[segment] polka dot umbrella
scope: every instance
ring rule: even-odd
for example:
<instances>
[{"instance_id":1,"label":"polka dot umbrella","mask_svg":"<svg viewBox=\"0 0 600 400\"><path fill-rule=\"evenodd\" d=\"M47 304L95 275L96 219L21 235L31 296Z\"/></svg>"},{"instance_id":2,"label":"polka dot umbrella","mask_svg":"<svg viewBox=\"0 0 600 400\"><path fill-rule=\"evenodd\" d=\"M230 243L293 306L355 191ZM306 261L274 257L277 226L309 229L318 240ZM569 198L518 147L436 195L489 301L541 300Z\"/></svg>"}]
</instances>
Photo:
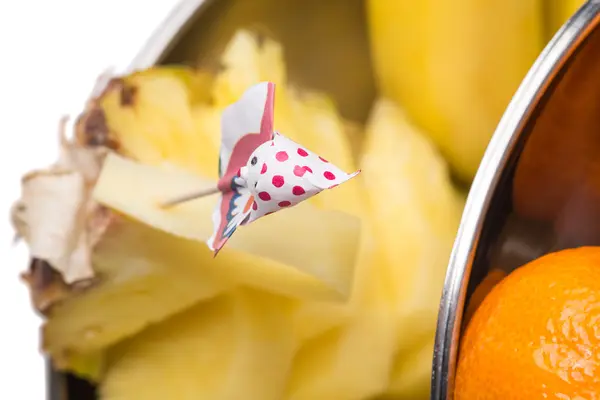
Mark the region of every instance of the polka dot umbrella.
<instances>
[{"instance_id":1,"label":"polka dot umbrella","mask_svg":"<svg viewBox=\"0 0 600 400\"><path fill-rule=\"evenodd\" d=\"M219 162L219 172L220 178L216 188L179 197L163 203L163 207L168 207L211 194L221 193L213 214L214 232L207 242L209 248L215 252L215 256L239 226L248 224L262 217L295 205L317 194L323 190L332 188L356 176L360 171L348 174L325 159L273 130L275 85L270 82L262 82L248 89L237 102L231 105L224 110L221 122L222 135Z\"/></svg>"}]
</instances>

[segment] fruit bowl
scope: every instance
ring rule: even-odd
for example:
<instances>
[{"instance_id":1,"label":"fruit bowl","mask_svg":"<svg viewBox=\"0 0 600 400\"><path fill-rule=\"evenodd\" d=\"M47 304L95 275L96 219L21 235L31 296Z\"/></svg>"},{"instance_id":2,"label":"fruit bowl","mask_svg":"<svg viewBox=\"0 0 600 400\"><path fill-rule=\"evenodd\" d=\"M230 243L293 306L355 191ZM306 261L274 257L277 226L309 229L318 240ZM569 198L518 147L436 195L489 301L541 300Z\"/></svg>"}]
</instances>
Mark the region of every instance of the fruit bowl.
<instances>
[{"instance_id":1,"label":"fruit bowl","mask_svg":"<svg viewBox=\"0 0 600 400\"><path fill-rule=\"evenodd\" d=\"M403 379L396 379L397 388L411 399L422 394L422 382L428 382L433 342L433 330L441 285L430 284L445 266L464 200L455 187L465 187L475 170L488 137L472 132L488 132L496 122L492 114L503 110L511 92L503 81L491 86L479 75L464 92L465 103L475 103L480 90L492 92L491 100L476 110L452 103L453 114L430 119L424 109L412 108L408 113L429 130L441 127L464 125L453 133L434 140L446 157L439 156L434 145L423 139L418 131L403 114L391 112L392 118L379 118L380 124L369 130L378 133L375 137L386 137L383 145L372 139L366 143L386 157L371 157L368 161L380 170L393 170L392 176L383 175L399 185L407 185L411 192L407 202L377 219L377 229L385 230L390 218L406 222L406 228L399 228L406 239L412 235L411 224L417 227L419 238L396 244L396 236L386 237L386 248L403 248L391 251L395 264L383 270L392 282L408 280L402 273L413 273L414 287L409 287L408 302L414 309L411 314L394 303L393 310L405 324L416 327L411 338L398 334L401 344L396 348L383 344L381 348L407 352L408 358L390 360L382 369L397 368ZM182 65L197 66L216 75L229 66L223 65L221 56L241 25L256 32L259 51L266 38L275 38L285 49L286 66L284 76L289 82L302 88L327 93L335 103L340 114L345 120L368 125L372 104L378 104L374 66L383 64L374 59L383 52L370 47L368 20L363 0L347 0L278 2L263 0L184 0L163 23L132 62L127 73L157 65ZM454 253L444 292L437 334L433 374L432 399L450 398L457 340L463 305L489 264L488 247L494 257L507 265L515 265L548 251L548 241L556 248L581 243L579 235L561 236L558 241L548 233L546 215L533 215L542 221L531 223L510 216L512 191L497 189L509 187L518 154L528 152L523 138L537 135L525 133L525 126L533 131L532 117L548 96L540 96L550 80L563 75L556 72L570 49L580 44L577 39L585 30L596 9L592 2L561 31L543 54L518 93L500 125L475 182ZM534 45L518 49L500 44L480 48L480 43L476 40L468 43L473 54L492 53L501 60L506 53L518 53L518 62L504 62L509 70L504 79L516 83L522 78L520 67L527 67L540 50ZM61 374L49 368L50 400L93 399L97 396L93 387L73 376ZM370 336L364 325L381 323L379 331L400 323L389 324L386 314L365 312L366 318L358 323L361 327L350 335L349 343L358 336ZM386 292L371 299L373 289L388 289L381 276L364 297L373 311L398 299ZM63 339L59 323L47 330L54 341L62 342L56 353L70 357L68 339ZM447 103L452 96L443 95L439 99L435 93L445 91L429 89L425 101L433 109L441 103ZM521 191L519 206L527 213L541 209L540 204L531 204L530 193ZM528 36L538 27L528 22L515 31L508 29L509 38ZM389 183L379 175L364 188L373 193ZM396 152L387 149L389 141L405 151L406 163L395 162ZM528 189L542 178L528 176L528 169L523 170L523 188ZM571 223L575 219L561 215L560 226L567 232L578 231ZM404 96L421 94L422 89L403 81ZM399 262L419 266L424 272L401 271ZM330 138L320 137L314 143L324 142L331 149L338 147ZM384 113L395 109L388 103L382 103L374 110ZM350 379L335 365L338 384ZM516 242L529 251L525 257L520 250L515 253L510 244ZM421 188L423 181L437 188L435 196ZM581 210L580 203L588 200L583 192L575 201L574 209ZM382 393L384 383L379 382L368 396ZM362 351L367 355L379 342L374 339ZM372 258L365 263L379 265L388 257ZM449 177L446 161L453 165L455 176ZM482 117L471 125L469 116L476 113ZM452 33L461 37L466 32L455 26ZM384 208L387 202L377 199L374 208ZM312 359L302 369L301 376L309 372ZM448 82L444 72L438 71L436 78ZM402 42L403 49L414 50L410 42ZM396 342L395 333L381 343ZM395 380L384 370L382 380ZM486 18L491 21L501 20L490 17L490 10L486 10ZM407 108L413 107L410 100L402 99ZM573 218L585 219L590 216L584 213ZM460 26L470 16L461 15ZM452 44L457 38L450 36L445 40ZM69 325L65 312L61 324ZM590 231L588 239L593 242L595 233ZM500 238L493 235L496 230L503 232ZM301 398L311 398L309 389ZM386 38L385 31L379 31L380 38ZM450 84L446 92L458 89ZM326 320L328 309L319 317ZM121 97L121 106L130 105ZM415 68L423 60L419 59L411 67ZM460 140L469 145L455 146ZM322 390L322 379L315 386ZM413 216L421 212L422 221ZM436 49L447 56L440 45ZM394 143L394 137L405 141ZM472 256L477 257L471 269ZM430 215L439 222L430 222ZM432 241L424 244L425 236ZM454 68L457 74L464 69ZM385 69L381 75L389 77ZM396 287L392 291L404 292Z\"/></svg>"},{"instance_id":2,"label":"fruit bowl","mask_svg":"<svg viewBox=\"0 0 600 400\"><path fill-rule=\"evenodd\" d=\"M465 306L477 286L492 269L510 271L548 253L569 248L600 245L599 219L600 215L597 186L598 177L594 165L599 153L600 137L597 133L597 114L592 105L600 102L600 83L595 72L600 68L600 3L591 0L564 25L537 60L510 103L489 145L471 188L449 265L438 320L432 386L432 399L452 399L458 350Z\"/></svg>"}]
</instances>

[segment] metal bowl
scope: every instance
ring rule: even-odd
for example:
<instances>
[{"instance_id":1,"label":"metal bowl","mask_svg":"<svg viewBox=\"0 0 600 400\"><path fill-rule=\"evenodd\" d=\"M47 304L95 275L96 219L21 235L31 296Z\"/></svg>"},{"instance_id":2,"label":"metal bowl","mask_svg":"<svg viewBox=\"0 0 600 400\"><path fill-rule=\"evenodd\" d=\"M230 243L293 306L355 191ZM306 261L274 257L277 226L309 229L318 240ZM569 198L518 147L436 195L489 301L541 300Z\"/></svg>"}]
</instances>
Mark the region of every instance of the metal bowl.
<instances>
[{"instance_id":1,"label":"metal bowl","mask_svg":"<svg viewBox=\"0 0 600 400\"><path fill-rule=\"evenodd\" d=\"M538 58L511 101L489 144L470 191L449 264L439 312L432 375L432 399L452 399L463 311L471 293L492 266L508 271L551 251L585 245L600 245L600 183L595 193L594 179L600 181L594 167L600 159L600 74L600 0L587 2L560 30Z\"/></svg>"}]
</instances>

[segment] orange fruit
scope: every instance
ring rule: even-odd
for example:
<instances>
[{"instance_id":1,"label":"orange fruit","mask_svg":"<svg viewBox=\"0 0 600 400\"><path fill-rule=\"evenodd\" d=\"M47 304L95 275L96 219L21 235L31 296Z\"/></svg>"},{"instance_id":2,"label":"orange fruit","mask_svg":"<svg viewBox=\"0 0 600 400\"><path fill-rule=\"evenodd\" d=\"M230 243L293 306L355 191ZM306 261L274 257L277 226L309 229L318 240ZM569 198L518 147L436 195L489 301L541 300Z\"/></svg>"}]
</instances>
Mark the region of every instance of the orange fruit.
<instances>
[{"instance_id":1,"label":"orange fruit","mask_svg":"<svg viewBox=\"0 0 600 400\"><path fill-rule=\"evenodd\" d=\"M512 272L492 289L476 311L466 329L461 343L454 392L454 400L566 399L573 400L600 400L600 247L582 247L549 254L539 258Z\"/></svg>"},{"instance_id":2,"label":"orange fruit","mask_svg":"<svg viewBox=\"0 0 600 400\"><path fill-rule=\"evenodd\" d=\"M463 317L463 320L467 325L474 313L493 288L507 275L505 271L501 269L495 268L490 270L486 276L475 289L469 300L469 302Z\"/></svg>"}]
</instances>

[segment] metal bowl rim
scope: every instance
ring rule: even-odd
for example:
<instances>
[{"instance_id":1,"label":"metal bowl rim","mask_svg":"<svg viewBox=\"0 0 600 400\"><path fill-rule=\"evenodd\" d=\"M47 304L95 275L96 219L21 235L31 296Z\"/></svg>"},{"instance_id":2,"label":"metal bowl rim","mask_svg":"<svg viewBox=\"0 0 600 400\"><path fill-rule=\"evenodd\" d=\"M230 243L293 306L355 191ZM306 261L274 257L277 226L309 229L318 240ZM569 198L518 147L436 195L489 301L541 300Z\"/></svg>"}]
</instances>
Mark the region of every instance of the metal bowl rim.
<instances>
[{"instance_id":1,"label":"metal bowl rim","mask_svg":"<svg viewBox=\"0 0 600 400\"><path fill-rule=\"evenodd\" d=\"M431 399L445 399L452 394L448 387L453 385L454 369L452 362L455 358L463 306L472 263L492 197L514 147L529 116L536 106L539 99L573 50L588 34L600 11L600 0L591 0L586 3L565 23L543 50L523 80L504 113L488 145L470 189L450 258L438 314L432 371L432 384Z\"/></svg>"}]
</instances>

